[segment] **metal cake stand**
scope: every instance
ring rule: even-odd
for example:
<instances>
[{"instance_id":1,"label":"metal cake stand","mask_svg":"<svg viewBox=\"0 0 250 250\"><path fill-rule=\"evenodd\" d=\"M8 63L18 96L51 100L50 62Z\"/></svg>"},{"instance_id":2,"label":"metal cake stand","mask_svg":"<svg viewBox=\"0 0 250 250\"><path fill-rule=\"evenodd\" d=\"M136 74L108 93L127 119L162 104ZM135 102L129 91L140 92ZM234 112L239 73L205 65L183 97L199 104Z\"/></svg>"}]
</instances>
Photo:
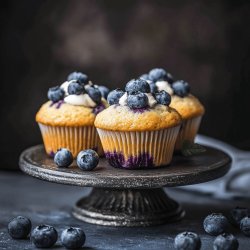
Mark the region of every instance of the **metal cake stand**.
<instances>
[{"instance_id":1,"label":"metal cake stand","mask_svg":"<svg viewBox=\"0 0 250 250\"><path fill-rule=\"evenodd\" d=\"M93 187L91 193L77 202L73 209L73 215L77 218L83 221L94 224L114 226L145 226L161 224L181 219L184 215L184 211L178 203L169 197L163 189L163 187L174 187L206 182L220 177L226 174L230 168L231 158L225 153L217 149L207 147L207 151L201 154L187 158L179 155L174 156L173 161L170 166L155 169L137 170L128 170L112 168L105 159L101 159L99 164L95 170L91 171L83 171L78 168L75 163L69 168L58 168L54 163L52 159L47 156L42 145L37 145L26 150L21 154L19 163L22 171L32 176L40 179L58 183L89 187Z\"/></svg>"}]
</instances>

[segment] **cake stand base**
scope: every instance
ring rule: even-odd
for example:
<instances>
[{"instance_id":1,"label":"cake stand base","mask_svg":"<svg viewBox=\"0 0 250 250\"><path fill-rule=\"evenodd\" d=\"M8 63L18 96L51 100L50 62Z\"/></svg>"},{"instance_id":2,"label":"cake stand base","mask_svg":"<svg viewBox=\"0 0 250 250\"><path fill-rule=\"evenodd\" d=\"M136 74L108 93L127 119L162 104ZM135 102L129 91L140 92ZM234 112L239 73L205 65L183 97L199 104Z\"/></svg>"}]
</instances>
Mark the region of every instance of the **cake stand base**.
<instances>
[{"instance_id":1,"label":"cake stand base","mask_svg":"<svg viewBox=\"0 0 250 250\"><path fill-rule=\"evenodd\" d=\"M167 196L167 195L162 188L150 189L127 189L93 188L91 193L77 202L73 210L73 214L76 218L89 223L110 226L126 226L130 227L137 226L144 226L157 225L175 221L181 219L185 213L179 204Z\"/></svg>"}]
</instances>

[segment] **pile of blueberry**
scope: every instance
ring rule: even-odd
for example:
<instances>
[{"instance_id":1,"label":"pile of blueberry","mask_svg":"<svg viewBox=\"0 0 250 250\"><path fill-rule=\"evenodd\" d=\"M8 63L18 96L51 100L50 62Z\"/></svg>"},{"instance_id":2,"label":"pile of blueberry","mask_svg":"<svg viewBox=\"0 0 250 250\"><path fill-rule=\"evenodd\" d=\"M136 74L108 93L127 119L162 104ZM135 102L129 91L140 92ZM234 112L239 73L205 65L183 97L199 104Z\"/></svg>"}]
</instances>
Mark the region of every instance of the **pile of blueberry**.
<instances>
[{"instance_id":1,"label":"pile of blueberry","mask_svg":"<svg viewBox=\"0 0 250 250\"><path fill-rule=\"evenodd\" d=\"M30 219L22 216L18 216L10 221L8 225L8 231L11 237L15 239L27 239L30 234L30 239L33 244L38 248L49 248L55 245L57 241L58 237L58 233L56 229L52 226L48 225L40 225L34 228L31 233L32 225ZM64 230L63 231L60 238L62 245L68 249L79 249L84 245L86 238L84 231L80 228L71 227Z\"/></svg>"},{"instance_id":2,"label":"pile of blueberry","mask_svg":"<svg viewBox=\"0 0 250 250\"><path fill-rule=\"evenodd\" d=\"M245 208L236 207L236 208L231 210L230 217L229 221L223 214L219 213L213 213L209 215L204 219L203 224L204 229L208 234L213 236L217 236L213 243L213 250L237 250L239 246L239 243L237 239L234 235L229 233L230 227L230 223L235 226L239 228L244 235L250 236L250 214L249 209ZM201 242L200 238L196 233L192 232L182 232L176 236L174 241L174 245L177 250L199 250L201 247Z\"/></svg>"},{"instance_id":3,"label":"pile of blueberry","mask_svg":"<svg viewBox=\"0 0 250 250\"><path fill-rule=\"evenodd\" d=\"M91 149L87 149L87 150L80 151L77 156L76 162L78 167L83 170L92 170L98 165L99 161L99 157L96 151L95 151ZM73 160L73 156L71 152L68 149L64 148L60 148L56 153L54 157L54 161L57 166L62 168L66 168L70 166L72 164Z\"/></svg>"},{"instance_id":4,"label":"pile of blueberry","mask_svg":"<svg viewBox=\"0 0 250 250\"><path fill-rule=\"evenodd\" d=\"M138 109L147 108L149 105L149 100L147 94L152 92L151 91L150 86L148 82L146 80L139 78L140 79L135 79L131 80L127 83L125 88L125 92L124 91L120 89L116 89L112 91L108 94L107 100L110 105L118 104L120 99L125 93L126 92L127 94L127 105L132 109ZM167 92L162 90L163 91L152 93L156 101L156 103L164 105L169 105L171 101L171 97Z\"/></svg>"},{"instance_id":5,"label":"pile of blueberry","mask_svg":"<svg viewBox=\"0 0 250 250\"><path fill-rule=\"evenodd\" d=\"M156 68L154 69L150 70L148 74L144 74L139 77L149 82L150 88L152 93L154 93L158 91L157 89L156 82L159 81L167 81L171 86L175 95L177 95L181 97L183 97L187 96L190 92L190 87L188 83L182 80L180 80L174 81L174 79L172 75L161 68Z\"/></svg>"},{"instance_id":6,"label":"pile of blueberry","mask_svg":"<svg viewBox=\"0 0 250 250\"><path fill-rule=\"evenodd\" d=\"M88 94L95 103L99 104L101 103L101 99L102 97L107 98L108 92L109 94L109 90L107 87L103 86L95 85L91 84L87 75L80 72L74 72L70 74L69 74L67 78L67 81L71 81L68 87L68 93L69 95L73 95ZM65 95L65 91L59 86L51 87L48 91L48 99L54 102L54 103L64 99Z\"/></svg>"}]
</instances>

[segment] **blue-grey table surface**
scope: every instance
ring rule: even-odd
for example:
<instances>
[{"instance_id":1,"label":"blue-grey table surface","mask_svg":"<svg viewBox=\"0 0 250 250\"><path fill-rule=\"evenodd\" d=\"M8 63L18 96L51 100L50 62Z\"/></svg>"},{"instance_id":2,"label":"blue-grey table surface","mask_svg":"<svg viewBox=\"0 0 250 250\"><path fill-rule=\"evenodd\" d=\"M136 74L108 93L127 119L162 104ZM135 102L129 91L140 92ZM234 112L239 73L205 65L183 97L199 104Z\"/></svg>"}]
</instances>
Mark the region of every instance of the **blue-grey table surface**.
<instances>
[{"instance_id":1,"label":"blue-grey table surface","mask_svg":"<svg viewBox=\"0 0 250 250\"><path fill-rule=\"evenodd\" d=\"M141 228L121 228L98 226L82 222L72 217L71 212L72 205L85 194L91 190L86 188L56 184L38 180L18 172L14 172L0 171L0 249L17 250L33 249L34 247L29 240L14 240L7 234L7 225L9 220L18 215L28 216L32 220L33 226L41 224L49 224L55 226L59 233L65 228L71 226L77 226L83 228L86 234L86 241L84 249L153 249L157 250L170 249L174 249L173 243L175 235L185 230L197 232L200 236L202 241L202 250L211 250L214 237L206 234L203 229L202 222L206 215L213 212L222 212L228 215L230 209L236 206L250 206L249 201L231 200L221 200L203 195L191 193L175 189L168 189L168 194L181 203L186 211L186 217L181 221L160 226ZM240 244L239 250L246 250L250 249L250 239L233 227L232 231L237 237ZM53 249L63 249L59 240Z\"/></svg>"}]
</instances>

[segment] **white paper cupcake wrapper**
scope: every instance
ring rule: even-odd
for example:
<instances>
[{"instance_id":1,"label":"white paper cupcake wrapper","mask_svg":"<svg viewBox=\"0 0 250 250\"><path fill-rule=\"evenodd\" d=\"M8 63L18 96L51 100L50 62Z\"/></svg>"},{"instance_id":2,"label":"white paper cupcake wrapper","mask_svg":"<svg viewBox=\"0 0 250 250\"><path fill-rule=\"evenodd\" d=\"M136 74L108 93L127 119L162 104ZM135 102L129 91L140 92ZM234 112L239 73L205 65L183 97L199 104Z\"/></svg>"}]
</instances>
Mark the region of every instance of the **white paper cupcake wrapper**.
<instances>
[{"instance_id":1,"label":"white paper cupcake wrapper","mask_svg":"<svg viewBox=\"0 0 250 250\"><path fill-rule=\"evenodd\" d=\"M178 133L180 126L174 127L156 131L128 132L110 131L101 129L97 129L99 134L106 157L109 161L112 166L117 167L121 167L131 169L140 168L155 167L165 165L167 165L171 162L175 144Z\"/></svg>"},{"instance_id":2,"label":"white paper cupcake wrapper","mask_svg":"<svg viewBox=\"0 0 250 250\"><path fill-rule=\"evenodd\" d=\"M181 150L183 142L186 140L193 142L197 133L198 132L202 117L203 116L199 116L197 117L191 118L183 121L183 122L179 131L179 133L176 141L175 150Z\"/></svg>"},{"instance_id":3,"label":"white paper cupcake wrapper","mask_svg":"<svg viewBox=\"0 0 250 250\"><path fill-rule=\"evenodd\" d=\"M44 144L47 154L53 156L59 148L65 148L69 149L72 153L75 158L81 150L92 149L97 151L99 155L103 154L101 143L96 128L93 126L66 127L56 126L50 126L39 123L39 125L43 139Z\"/></svg>"}]
</instances>

